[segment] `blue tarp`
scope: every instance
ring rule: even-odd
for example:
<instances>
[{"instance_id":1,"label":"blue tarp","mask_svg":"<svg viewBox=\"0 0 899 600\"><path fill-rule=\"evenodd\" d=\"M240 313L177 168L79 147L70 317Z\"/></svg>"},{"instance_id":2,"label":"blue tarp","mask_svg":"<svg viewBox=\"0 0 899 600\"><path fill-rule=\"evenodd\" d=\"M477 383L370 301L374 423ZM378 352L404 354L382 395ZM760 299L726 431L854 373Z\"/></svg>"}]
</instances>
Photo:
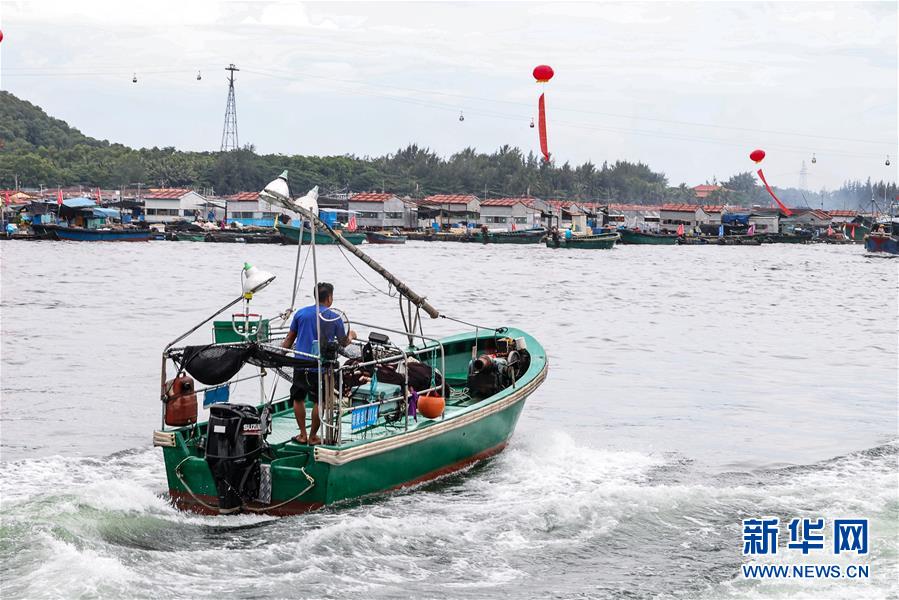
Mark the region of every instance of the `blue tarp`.
<instances>
[{"instance_id":1,"label":"blue tarp","mask_svg":"<svg viewBox=\"0 0 899 600\"><path fill-rule=\"evenodd\" d=\"M88 198L84 197L78 197L76 198L69 198L63 200L63 205L69 208L77 209L80 208L93 207L97 204L92 200Z\"/></svg>"},{"instance_id":2,"label":"blue tarp","mask_svg":"<svg viewBox=\"0 0 899 600\"><path fill-rule=\"evenodd\" d=\"M120 211L118 209L114 209L98 207L93 207L92 211L95 217L108 218L118 219L120 215Z\"/></svg>"},{"instance_id":3,"label":"blue tarp","mask_svg":"<svg viewBox=\"0 0 899 600\"><path fill-rule=\"evenodd\" d=\"M749 219L749 214L733 214L727 213L723 214L721 219L723 224L733 224L748 225Z\"/></svg>"}]
</instances>

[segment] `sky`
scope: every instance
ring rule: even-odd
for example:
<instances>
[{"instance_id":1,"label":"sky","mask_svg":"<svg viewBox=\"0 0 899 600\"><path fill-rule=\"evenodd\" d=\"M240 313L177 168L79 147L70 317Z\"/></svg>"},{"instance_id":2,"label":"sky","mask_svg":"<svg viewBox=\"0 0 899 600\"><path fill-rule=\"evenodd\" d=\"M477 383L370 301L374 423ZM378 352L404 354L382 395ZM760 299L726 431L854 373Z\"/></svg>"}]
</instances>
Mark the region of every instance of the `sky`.
<instances>
[{"instance_id":1,"label":"sky","mask_svg":"<svg viewBox=\"0 0 899 600\"><path fill-rule=\"evenodd\" d=\"M447 157L469 146L488 153L506 144L539 153L537 130L529 127L541 90L546 94L549 149L557 164L624 160L641 161L668 176L670 184L695 185L755 168L747 154L756 147L766 149L765 171L773 186L798 186L804 161L808 190L832 189L849 179L897 180L897 2L842 3L785 3L730 2L705 3L389 2L345 3L54 0L25 2L0 0L0 88L38 105L88 135L136 147L171 146L185 150L219 150L227 95L226 65L235 63L238 140L263 153L381 156L413 142ZM537 64L550 64L557 75L543 87L530 74Z\"/></svg>"}]
</instances>

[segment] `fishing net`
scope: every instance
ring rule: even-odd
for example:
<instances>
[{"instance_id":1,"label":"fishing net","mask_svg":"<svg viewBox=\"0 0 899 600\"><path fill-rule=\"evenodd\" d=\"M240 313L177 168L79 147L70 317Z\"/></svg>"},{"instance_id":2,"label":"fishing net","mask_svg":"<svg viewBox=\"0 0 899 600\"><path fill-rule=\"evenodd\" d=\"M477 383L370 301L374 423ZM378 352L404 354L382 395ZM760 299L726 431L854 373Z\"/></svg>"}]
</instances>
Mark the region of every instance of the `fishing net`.
<instances>
[{"instance_id":1,"label":"fishing net","mask_svg":"<svg viewBox=\"0 0 899 600\"><path fill-rule=\"evenodd\" d=\"M297 358L273 349L265 348L255 343L250 342L243 344L188 346L178 353L173 353L171 357L180 368L205 385L216 385L226 382L236 375L245 364L274 369L285 368L316 369L317 361Z\"/></svg>"}]
</instances>

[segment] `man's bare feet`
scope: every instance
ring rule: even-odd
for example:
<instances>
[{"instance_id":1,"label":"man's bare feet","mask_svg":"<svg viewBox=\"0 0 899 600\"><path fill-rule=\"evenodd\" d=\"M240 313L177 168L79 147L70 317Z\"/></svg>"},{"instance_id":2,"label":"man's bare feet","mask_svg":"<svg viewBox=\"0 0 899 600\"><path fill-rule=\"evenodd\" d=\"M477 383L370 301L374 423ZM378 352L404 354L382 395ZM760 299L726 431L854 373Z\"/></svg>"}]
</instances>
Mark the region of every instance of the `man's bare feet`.
<instances>
[{"instance_id":1,"label":"man's bare feet","mask_svg":"<svg viewBox=\"0 0 899 600\"><path fill-rule=\"evenodd\" d=\"M299 444L305 445L308 443L306 434L301 433L295 436L294 435L293 441L294 441Z\"/></svg>"},{"instance_id":2,"label":"man's bare feet","mask_svg":"<svg viewBox=\"0 0 899 600\"><path fill-rule=\"evenodd\" d=\"M319 445L323 442L322 441L319 436L316 435L309 438L308 444L311 445Z\"/></svg>"}]
</instances>

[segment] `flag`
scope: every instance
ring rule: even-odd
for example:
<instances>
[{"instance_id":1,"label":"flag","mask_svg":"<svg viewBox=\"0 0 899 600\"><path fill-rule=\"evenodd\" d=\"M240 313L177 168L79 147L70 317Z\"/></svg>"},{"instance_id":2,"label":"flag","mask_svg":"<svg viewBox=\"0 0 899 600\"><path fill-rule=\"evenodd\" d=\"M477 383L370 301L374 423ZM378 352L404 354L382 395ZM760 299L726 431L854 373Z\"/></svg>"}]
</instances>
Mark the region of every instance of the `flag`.
<instances>
[{"instance_id":1,"label":"flag","mask_svg":"<svg viewBox=\"0 0 899 600\"><path fill-rule=\"evenodd\" d=\"M754 223L750 225L747 232L747 235L752 236L755 234L755 225Z\"/></svg>"},{"instance_id":2,"label":"flag","mask_svg":"<svg viewBox=\"0 0 899 600\"><path fill-rule=\"evenodd\" d=\"M832 227L832 226L829 225L827 230L827 234L828 236L832 236L834 235L834 231Z\"/></svg>"},{"instance_id":3,"label":"flag","mask_svg":"<svg viewBox=\"0 0 899 600\"><path fill-rule=\"evenodd\" d=\"M99 186L96 190L96 199L97 205L100 205L101 203L101 192Z\"/></svg>"},{"instance_id":4,"label":"flag","mask_svg":"<svg viewBox=\"0 0 899 600\"><path fill-rule=\"evenodd\" d=\"M550 154L548 150L545 109L545 103L544 94L541 94L538 102L538 130L541 153L543 154L544 160L548 162L550 159Z\"/></svg>"},{"instance_id":5,"label":"flag","mask_svg":"<svg viewBox=\"0 0 899 600\"><path fill-rule=\"evenodd\" d=\"M683 224L679 224L677 230L677 235L679 236L683 236L685 233L684 225Z\"/></svg>"},{"instance_id":6,"label":"flag","mask_svg":"<svg viewBox=\"0 0 899 600\"><path fill-rule=\"evenodd\" d=\"M355 231L357 228L357 222L355 214L351 214L351 215L348 221L347 228L349 232Z\"/></svg>"},{"instance_id":7,"label":"flag","mask_svg":"<svg viewBox=\"0 0 899 600\"><path fill-rule=\"evenodd\" d=\"M514 220L511 225L511 231L516 231L516 226L514 222Z\"/></svg>"},{"instance_id":8,"label":"flag","mask_svg":"<svg viewBox=\"0 0 899 600\"><path fill-rule=\"evenodd\" d=\"M6 206L9 206L11 203L10 195L9 190L6 190L5 193L5 202Z\"/></svg>"},{"instance_id":9,"label":"flag","mask_svg":"<svg viewBox=\"0 0 899 600\"><path fill-rule=\"evenodd\" d=\"M719 226L719 231L718 233L719 237L723 237L724 235L724 228L723 224Z\"/></svg>"},{"instance_id":10,"label":"flag","mask_svg":"<svg viewBox=\"0 0 899 600\"><path fill-rule=\"evenodd\" d=\"M58 188L57 199L57 204L61 206L63 203L63 195L60 188Z\"/></svg>"},{"instance_id":11,"label":"flag","mask_svg":"<svg viewBox=\"0 0 899 600\"><path fill-rule=\"evenodd\" d=\"M762 169L758 169L757 173L762 181L766 189L775 201L780 210L787 216L792 216L792 211L781 202L777 197L765 178Z\"/></svg>"}]
</instances>

